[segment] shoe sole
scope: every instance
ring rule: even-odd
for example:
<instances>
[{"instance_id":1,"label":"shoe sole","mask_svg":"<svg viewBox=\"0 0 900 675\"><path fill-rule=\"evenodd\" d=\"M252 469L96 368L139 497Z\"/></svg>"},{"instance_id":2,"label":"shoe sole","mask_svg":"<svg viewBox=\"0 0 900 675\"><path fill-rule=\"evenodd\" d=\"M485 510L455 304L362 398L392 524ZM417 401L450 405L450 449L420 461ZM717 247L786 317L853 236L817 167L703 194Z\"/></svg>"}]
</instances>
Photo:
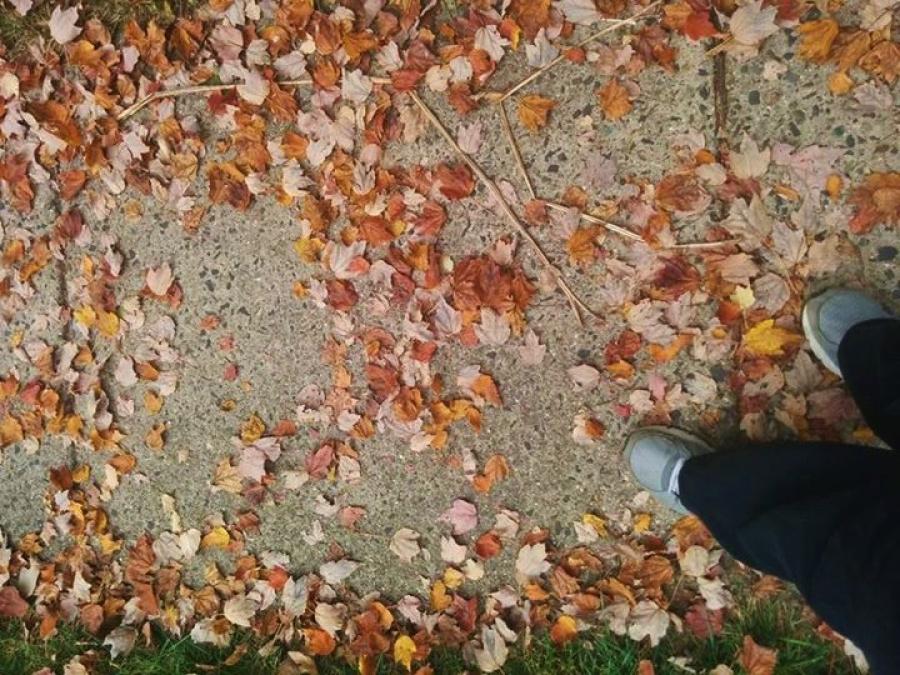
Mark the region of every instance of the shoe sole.
<instances>
[{"instance_id":1,"label":"shoe sole","mask_svg":"<svg viewBox=\"0 0 900 675\"><path fill-rule=\"evenodd\" d=\"M631 472L630 458L637 438L643 432L658 432L675 437L685 442L686 446L691 447L699 443L705 451L697 454L709 454L715 451L713 447L702 438L694 434L676 428L658 425L652 425L638 428L630 434L626 443L623 453L624 459ZM681 503L677 496L665 491L655 491L640 486L658 501L673 510L686 515L690 513Z\"/></svg>"},{"instance_id":2,"label":"shoe sole","mask_svg":"<svg viewBox=\"0 0 900 675\"><path fill-rule=\"evenodd\" d=\"M838 363L826 352L821 340L817 337L821 335L818 324L818 315L822 305L839 289L830 289L808 300L804 305L801 316L801 321L805 336L812 352L827 369L838 376L842 376Z\"/></svg>"}]
</instances>

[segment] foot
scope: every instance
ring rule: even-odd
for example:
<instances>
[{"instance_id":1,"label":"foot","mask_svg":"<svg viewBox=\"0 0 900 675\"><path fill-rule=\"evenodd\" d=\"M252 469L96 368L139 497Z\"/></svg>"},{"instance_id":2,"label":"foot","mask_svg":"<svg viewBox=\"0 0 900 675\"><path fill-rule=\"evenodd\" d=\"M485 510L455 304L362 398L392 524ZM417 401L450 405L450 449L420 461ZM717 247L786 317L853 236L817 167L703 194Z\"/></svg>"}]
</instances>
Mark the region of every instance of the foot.
<instances>
[{"instance_id":1,"label":"foot","mask_svg":"<svg viewBox=\"0 0 900 675\"><path fill-rule=\"evenodd\" d=\"M636 430L628 438L625 448L625 459L636 480L658 500L667 506L683 514L689 513L680 500L678 492L678 476L685 461L693 457L714 451L707 443L698 437L675 428L650 426Z\"/></svg>"},{"instance_id":2,"label":"foot","mask_svg":"<svg viewBox=\"0 0 900 675\"><path fill-rule=\"evenodd\" d=\"M824 292L808 300L803 309L802 324L807 339L813 352L831 372L841 375L838 359L838 348L843 338L851 327L865 320L891 317L878 302L861 292L849 289L835 288Z\"/></svg>"}]
</instances>

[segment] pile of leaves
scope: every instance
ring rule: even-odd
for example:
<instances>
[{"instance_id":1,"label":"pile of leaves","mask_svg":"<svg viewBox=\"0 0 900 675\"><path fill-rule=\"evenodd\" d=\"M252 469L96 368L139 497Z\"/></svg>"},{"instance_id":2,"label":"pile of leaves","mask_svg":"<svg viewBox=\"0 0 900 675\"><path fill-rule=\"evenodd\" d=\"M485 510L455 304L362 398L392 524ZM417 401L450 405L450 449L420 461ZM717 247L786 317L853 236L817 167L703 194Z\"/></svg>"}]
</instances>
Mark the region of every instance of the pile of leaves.
<instances>
[{"instance_id":1,"label":"pile of leaves","mask_svg":"<svg viewBox=\"0 0 900 675\"><path fill-rule=\"evenodd\" d=\"M53 199L63 206L52 228L5 227L0 275L0 308L6 321L21 319L38 293L36 281L68 261L78 275L65 286L62 306L27 322L61 329L58 346L16 332L10 345L22 365L0 379L0 444L37 452L48 439L105 453L102 477L85 465L61 466L51 473L45 527L0 549L0 615L31 617L44 638L62 621L78 621L105 639L115 657L150 635L149 622L201 642L226 645L236 627L254 630L301 669L312 669L312 657L341 651L367 671L376 655L387 654L411 670L436 644L457 645L485 672L502 668L510 645L545 627L560 645L598 622L654 645L671 629L715 634L732 599L722 579L721 552L696 518L682 519L666 537L653 534L641 500L613 517L588 513L573 526L579 546L559 549L544 528L523 529L519 513L502 509L487 523L467 499L448 504L439 555L446 567L422 598L357 597L346 582L361 563L334 543L320 568L298 577L283 554L250 552L245 539L259 528L258 504L321 480L360 481L365 439L388 434L418 452L448 452L456 424L480 430L491 407L503 406L502 384L473 362L448 382L431 368L439 349L514 345L524 368L541 365L548 347L527 323L536 296L554 296L567 274L590 268L601 281L599 312L622 326L597 360L572 365L568 375L581 393L611 382L618 398L606 410L582 410L572 420L573 442L597 445L611 419L665 424L687 409L713 428L732 397L747 438L767 439L787 428L802 438L866 437L850 399L804 349L797 317L809 280L832 273L857 251L852 236L900 222L900 174L872 173L849 191L839 167L842 151L824 147L763 146L747 136L732 150L710 146L699 132L671 139L672 165L661 179L636 177L618 186L615 158L597 153L587 159L578 182L559 195L519 198L524 186L491 181L472 160L483 143L481 124L465 120L475 109L516 101L516 132L542 133L557 102L536 93L492 90L493 75L513 50L542 73L565 61L603 78L595 96L605 124L619 124L641 95L637 77L646 69L675 70L682 39L707 41L736 60L755 57L763 41L783 29L798 33L801 58L833 66L828 89L872 110L888 108L899 62L891 31L891 2L867 0L857 25L844 25L801 2L661 2L635 7L613 0L472 2L450 17L436 2L346 0L323 11L308 0L215 0L169 27L131 22L115 37L97 20L82 21L77 5L52 9L49 36L12 62L0 56L0 187L5 207L22 217ZM209 208L247 209L259 199L274 199L297 219L294 250L307 275L292 288L298 299L332 312L332 326L321 352L333 375L329 387L303 386L294 416L270 424L256 416L237 424L234 453L210 470L210 489L240 496L241 511L186 528L168 496L169 532L127 543L118 536L104 508L124 474L139 475L138 451L164 452L168 422L158 421L135 437L122 429L138 403L155 416L178 387L177 314L184 299L174 259L140 271L139 291L124 283L121 244L97 226L117 211L138 222L147 199L173 212L189 237L202 228ZM559 242L567 256L532 278L520 263L517 238L500 235L489 249L454 258L442 250L442 232L455 202L476 198L521 222L519 234ZM436 125L421 97L444 98L462 121L450 126L448 160L429 166L384 166L380 158L389 142L413 142ZM481 494L516 470L502 454L483 461L460 449L456 466ZM516 585L468 598L460 587L483 577L489 561L506 548L516 551ZM320 497L307 542L325 542L324 522L354 530L366 511ZM282 442L313 428L321 439L299 470L280 467ZM658 366L681 358L729 366L725 380L697 372L683 381L669 381ZM400 527L386 544L403 565L430 553L418 532ZM235 571L227 574L205 557L203 586L188 585L184 569L208 550L231 556ZM759 673L771 672L776 658L750 642L744 649ZM699 243L679 241L696 223L705 223ZM609 42L579 40L598 23ZM364 360L361 383L350 364L353 353ZM587 119L579 141L589 142L597 131ZM221 318L209 314L202 329L215 333ZM13 0L15 12L30 12L32 0ZM239 367L229 361L222 378L236 380ZM228 335L218 335L222 353L234 348ZM846 219L847 234L830 226ZM714 208L728 216L710 223Z\"/></svg>"}]
</instances>

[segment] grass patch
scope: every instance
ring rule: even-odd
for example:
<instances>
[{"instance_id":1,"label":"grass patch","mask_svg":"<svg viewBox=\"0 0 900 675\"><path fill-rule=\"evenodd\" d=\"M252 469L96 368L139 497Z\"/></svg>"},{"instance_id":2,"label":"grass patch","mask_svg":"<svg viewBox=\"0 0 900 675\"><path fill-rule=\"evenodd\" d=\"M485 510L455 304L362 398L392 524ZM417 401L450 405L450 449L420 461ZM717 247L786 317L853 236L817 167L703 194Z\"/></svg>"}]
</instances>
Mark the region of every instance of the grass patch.
<instances>
[{"instance_id":1,"label":"grass patch","mask_svg":"<svg viewBox=\"0 0 900 675\"><path fill-rule=\"evenodd\" d=\"M857 675L852 662L830 643L819 637L803 615L800 604L788 595L776 600L754 601L733 612L721 635L705 641L686 634L672 634L655 649L603 631L589 633L559 650L544 636L538 637L528 651L516 650L504 668L505 675L582 675L586 673L601 673L605 675L634 675L641 659L651 659L658 675L683 675L684 671L669 662L669 657L688 657L690 667L702 672L724 663L739 673L738 655L744 635L751 635L758 644L779 649L777 675ZM29 675L43 667L52 667L58 674L72 657L93 650L96 658L92 673L130 675L183 675L206 672L240 675L276 675L284 654L280 649L265 658L258 654L259 644L248 631L237 634L231 647L222 649L196 644L188 638L172 639L160 632L156 634L156 643L153 647L138 646L127 656L112 662L98 640L74 626L62 626L59 633L48 641L26 640L21 621L0 621L0 661L4 675ZM434 650L429 661L437 675L455 675L476 670L466 664L458 650L442 648ZM359 673L356 664L335 657L317 661L321 675L349 675ZM378 675L390 675L402 673L387 656L375 662ZM240 645L246 645L246 652L232 664L228 658Z\"/></svg>"},{"instance_id":2,"label":"grass patch","mask_svg":"<svg viewBox=\"0 0 900 675\"><path fill-rule=\"evenodd\" d=\"M133 19L143 24L153 18L158 24L165 26L173 22L177 17L190 15L195 7L200 4L200 0L82 0L79 25L83 26L86 20L97 17L115 37L128 20ZM40 37L50 40L47 23L54 6L61 3L48 0L38 0L32 9L26 16L22 17L6 3L0 4L0 41L11 56L23 51Z\"/></svg>"}]
</instances>

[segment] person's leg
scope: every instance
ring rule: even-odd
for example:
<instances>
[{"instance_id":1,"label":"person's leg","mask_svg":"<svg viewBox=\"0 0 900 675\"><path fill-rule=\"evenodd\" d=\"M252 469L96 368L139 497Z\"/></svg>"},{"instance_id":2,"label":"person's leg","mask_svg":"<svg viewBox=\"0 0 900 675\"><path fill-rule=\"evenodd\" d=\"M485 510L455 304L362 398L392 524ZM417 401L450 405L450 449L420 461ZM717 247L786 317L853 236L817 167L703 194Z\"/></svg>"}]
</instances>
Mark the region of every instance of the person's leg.
<instances>
[{"instance_id":1,"label":"person's leg","mask_svg":"<svg viewBox=\"0 0 900 675\"><path fill-rule=\"evenodd\" d=\"M678 495L684 506L702 520L727 550L747 564L795 583L803 590L837 525L858 502L879 497L871 493L874 487L886 480L900 487L900 458L891 452L866 447L831 443L773 443L695 457L685 462L678 476Z\"/></svg>"},{"instance_id":2,"label":"person's leg","mask_svg":"<svg viewBox=\"0 0 900 675\"><path fill-rule=\"evenodd\" d=\"M893 451L829 443L789 443L755 446L741 450L694 457L684 463L677 479L678 496L685 507L698 516L729 553L746 564L794 583L812 608L831 626L854 641L881 672L900 672L897 644L900 633L900 574L896 571L900 553L900 457Z\"/></svg>"},{"instance_id":3,"label":"person's leg","mask_svg":"<svg viewBox=\"0 0 900 675\"><path fill-rule=\"evenodd\" d=\"M850 328L841 341L838 351L838 359L841 373L864 418L876 435L893 448L900 450L900 319L874 319L857 324Z\"/></svg>"}]
</instances>

